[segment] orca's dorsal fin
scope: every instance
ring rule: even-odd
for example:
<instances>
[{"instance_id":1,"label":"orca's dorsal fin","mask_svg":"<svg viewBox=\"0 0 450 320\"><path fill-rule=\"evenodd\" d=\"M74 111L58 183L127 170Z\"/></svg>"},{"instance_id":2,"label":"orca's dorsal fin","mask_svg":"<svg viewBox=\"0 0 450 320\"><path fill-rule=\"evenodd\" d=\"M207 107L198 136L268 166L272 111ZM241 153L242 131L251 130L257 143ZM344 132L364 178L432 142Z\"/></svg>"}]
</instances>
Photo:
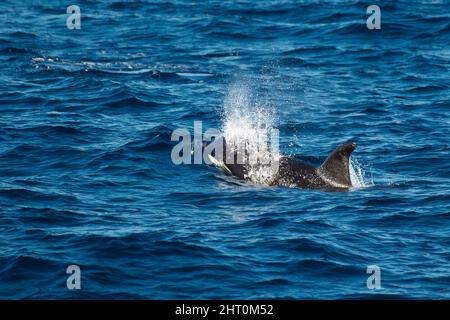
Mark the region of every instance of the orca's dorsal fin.
<instances>
[{"instance_id":1,"label":"orca's dorsal fin","mask_svg":"<svg viewBox=\"0 0 450 320\"><path fill-rule=\"evenodd\" d=\"M350 176L349 161L350 163L349 157L356 147L356 142L348 142L341 145L332 152L324 162L318 169L319 174L326 180L330 180L331 183L335 183L341 187L351 187L352 185Z\"/></svg>"}]
</instances>

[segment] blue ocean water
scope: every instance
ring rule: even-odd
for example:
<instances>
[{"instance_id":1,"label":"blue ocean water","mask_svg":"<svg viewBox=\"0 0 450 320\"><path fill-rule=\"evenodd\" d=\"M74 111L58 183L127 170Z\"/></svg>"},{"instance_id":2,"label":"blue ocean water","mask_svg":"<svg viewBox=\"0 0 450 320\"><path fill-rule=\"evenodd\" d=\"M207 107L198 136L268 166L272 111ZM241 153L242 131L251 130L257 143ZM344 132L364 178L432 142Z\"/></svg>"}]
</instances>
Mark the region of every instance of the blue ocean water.
<instances>
[{"instance_id":1,"label":"blue ocean water","mask_svg":"<svg viewBox=\"0 0 450 320\"><path fill-rule=\"evenodd\" d=\"M125 1L87 0L71 3L64 1L2 1L0 10L0 298L7 299L215 299L254 298L337 299L403 298L450 299L450 76L450 1L369 1L353 0L331 1L249 1ZM223 128L228 111L244 103L252 119L252 108L272 111L262 119L279 129L282 152L312 158L319 163L339 144L353 138L359 145L353 156L354 177L360 186L346 193L274 187L239 181L208 165L173 165L171 134L177 127L193 129L194 121L203 121L203 128ZM75 264L81 268L81 290L67 290L66 267ZM375 4L381 6L381 30L367 30L367 6ZM68 30L66 8L74 3L81 7L81 29ZM366 285L369 265L380 267L381 289L370 290Z\"/></svg>"}]
</instances>

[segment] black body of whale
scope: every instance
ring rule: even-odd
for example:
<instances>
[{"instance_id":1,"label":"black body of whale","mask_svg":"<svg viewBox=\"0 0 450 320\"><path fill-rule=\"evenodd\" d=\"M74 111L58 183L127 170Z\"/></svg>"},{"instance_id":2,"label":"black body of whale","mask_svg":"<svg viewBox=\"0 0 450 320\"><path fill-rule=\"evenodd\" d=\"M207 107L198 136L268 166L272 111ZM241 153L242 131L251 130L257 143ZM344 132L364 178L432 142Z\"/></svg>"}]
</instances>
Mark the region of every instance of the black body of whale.
<instances>
[{"instance_id":1,"label":"black body of whale","mask_svg":"<svg viewBox=\"0 0 450 320\"><path fill-rule=\"evenodd\" d=\"M279 169L274 178L270 184L277 186L297 187L311 189L348 189L352 187L350 175L350 156L356 147L356 143L352 142L347 142L336 148L327 158L322 165L317 168L297 158L284 156L279 159ZM227 169L234 177L241 179L248 180L248 165L244 164L229 164L220 159Z\"/></svg>"}]
</instances>

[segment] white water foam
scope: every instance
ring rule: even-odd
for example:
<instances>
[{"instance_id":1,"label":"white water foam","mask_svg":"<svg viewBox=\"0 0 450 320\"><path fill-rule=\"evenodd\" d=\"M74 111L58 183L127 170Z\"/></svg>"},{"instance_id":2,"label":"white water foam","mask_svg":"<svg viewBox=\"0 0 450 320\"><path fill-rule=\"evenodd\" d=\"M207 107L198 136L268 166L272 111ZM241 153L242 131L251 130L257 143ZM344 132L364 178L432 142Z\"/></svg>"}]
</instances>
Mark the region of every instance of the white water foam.
<instances>
[{"instance_id":1,"label":"white water foam","mask_svg":"<svg viewBox=\"0 0 450 320\"><path fill-rule=\"evenodd\" d=\"M231 87L227 96L224 102L223 123L223 133L227 142L233 141L236 146L245 148L248 153L248 158L249 168L247 178L256 183L266 184L270 184L275 177L276 172L269 164L273 164L278 161L280 156L277 149L274 145L273 137L279 138L275 130L276 118L273 108L267 105L261 104L256 97L253 96L249 87L244 84L236 84Z\"/></svg>"},{"instance_id":2,"label":"white water foam","mask_svg":"<svg viewBox=\"0 0 450 320\"><path fill-rule=\"evenodd\" d=\"M356 189L365 188L373 185L373 180L366 177L366 173L364 170L362 165L352 156L350 159L350 163L349 168L351 181L354 189Z\"/></svg>"}]
</instances>

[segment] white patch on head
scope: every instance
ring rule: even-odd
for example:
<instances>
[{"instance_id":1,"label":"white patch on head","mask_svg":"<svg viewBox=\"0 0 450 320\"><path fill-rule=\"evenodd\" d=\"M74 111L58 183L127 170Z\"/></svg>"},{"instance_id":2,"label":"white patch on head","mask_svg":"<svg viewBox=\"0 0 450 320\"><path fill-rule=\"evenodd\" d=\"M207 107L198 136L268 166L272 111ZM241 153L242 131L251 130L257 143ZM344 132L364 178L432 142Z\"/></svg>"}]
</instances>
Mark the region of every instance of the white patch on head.
<instances>
[{"instance_id":1,"label":"white patch on head","mask_svg":"<svg viewBox=\"0 0 450 320\"><path fill-rule=\"evenodd\" d=\"M229 174L233 174L232 173L229 169L225 164L224 162L217 159L212 156L213 155L208 154L208 157L212 164L221 169L229 173Z\"/></svg>"}]
</instances>

